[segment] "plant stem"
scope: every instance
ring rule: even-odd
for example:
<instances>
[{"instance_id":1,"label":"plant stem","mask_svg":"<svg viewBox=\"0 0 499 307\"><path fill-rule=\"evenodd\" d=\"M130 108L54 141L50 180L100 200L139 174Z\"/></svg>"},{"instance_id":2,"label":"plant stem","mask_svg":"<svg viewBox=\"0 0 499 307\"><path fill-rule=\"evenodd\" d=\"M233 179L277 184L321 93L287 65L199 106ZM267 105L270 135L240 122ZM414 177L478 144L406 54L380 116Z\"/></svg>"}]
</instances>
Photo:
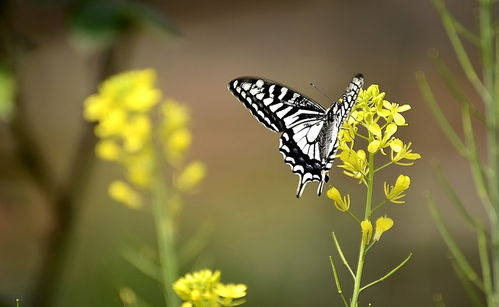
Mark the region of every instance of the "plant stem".
<instances>
[{"instance_id":1,"label":"plant stem","mask_svg":"<svg viewBox=\"0 0 499 307\"><path fill-rule=\"evenodd\" d=\"M361 238L357 268L355 276L354 288L352 296L351 307L358 307L358 299L360 292L360 287L365 259L365 251L366 245ZM369 164L368 181L367 179L368 185L365 212L364 219L369 220L371 213L373 190L374 168L374 154L369 153L368 164Z\"/></svg>"},{"instance_id":2,"label":"plant stem","mask_svg":"<svg viewBox=\"0 0 499 307\"><path fill-rule=\"evenodd\" d=\"M338 293L340 296L345 306L346 307L348 307L348 304L342 290L339 278L334 264L333 258L334 257L330 256L330 263L333 271L333 275L337 289ZM334 236L334 233L333 234Z\"/></svg>"},{"instance_id":3,"label":"plant stem","mask_svg":"<svg viewBox=\"0 0 499 307\"><path fill-rule=\"evenodd\" d=\"M165 302L167 307L174 307L179 306L179 301L172 287L173 284L178 276L177 262L174 245L174 228L173 221L168 211L168 200L165 191L165 184L163 176L158 170L154 184L153 197L154 214L158 248L159 251L162 280L165 292Z\"/></svg>"}]
</instances>

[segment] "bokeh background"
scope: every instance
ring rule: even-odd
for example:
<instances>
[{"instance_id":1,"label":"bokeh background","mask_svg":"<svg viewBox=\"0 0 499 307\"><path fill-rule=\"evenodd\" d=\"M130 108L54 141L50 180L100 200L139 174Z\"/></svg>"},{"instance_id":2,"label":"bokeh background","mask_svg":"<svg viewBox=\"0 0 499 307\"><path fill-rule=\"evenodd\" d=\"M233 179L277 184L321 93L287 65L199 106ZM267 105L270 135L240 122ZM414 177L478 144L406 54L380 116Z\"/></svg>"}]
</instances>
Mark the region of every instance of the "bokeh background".
<instances>
[{"instance_id":1,"label":"bokeh background","mask_svg":"<svg viewBox=\"0 0 499 307\"><path fill-rule=\"evenodd\" d=\"M400 129L403 139L412 141L415 150L424 156L414 167L386 169L386 181L394 182L399 173L410 175L412 182L406 205L386 205L386 211L396 222L367 259L365 281L373 280L413 252L413 259L405 268L382 284L362 293L363 306L372 301L375 306L432 306L434 294L441 293L448 306L469 306L468 302L448 260L446 249L429 215L423 196L428 191L432 192L465 253L477 265L476 240L445 200L430 167L431 162L439 162L472 212L481 216L467 164L457 155L438 128L421 97L414 75L417 70L425 71L451 123L460 126L458 107L446 92L427 56L428 48L436 48L449 63L463 88L472 98L476 98L458 65L439 18L429 1L281 1L149 1L150 19L166 16L166 26L144 25L130 28L121 37L114 50L116 72L136 68L155 68L158 74L158 86L166 95L187 104L192 112L194 141L191 156L204 161L208 168L208 177L198 192L187 199L181 221L181 234L188 235L207 220L215 226L207 248L203 252L204 263L223 272L223 281L243 282L249 286L248 306L339 306L339 302L328 260L329 255L336 255L330 234L333 230L338 233L346 254L353 262L356 257L359 231L349 218L337 211L327 198L315 196L315 184L310 184L301 199L294 198L297 179L283 162L277 148L278 138L260 125L226 89L227 82L238 75L257 75L284 83L328 106L328 101L307 84L313 81L330 96L337 97L355 72L363 72L368 84L379 83L388 100L413 106L406 114L409 125ZM95 91L100 74L102 55L97 47L89 48L75 32L70 14L76 1L1 1L2 34L14 38L19 49L13 50L18 99L22 99L23 115L21 122L38 147L40 155L33 159L43 159L58 183L63 185L71 175L72 160L81 150L78 141L83 130L82 105L84 98ZM78 193L70 229L68 251L57 287L54 306L122 306L117 291L124 286L130 286L154 305L162 304L160 287L129 265L120 254L129 241L154 243L154 230L150 214L129 210L107 196L107 184L122 173L119 168L96 159L88 165L86 182ZM22 167L16 138L7 122L0 124L0 297L11 307L19 296L26 306L37 306L33 292L40 281L43 263L55 224L54 212L37 183ZM331 182L351 194L354 210L363 206L364 190L335 166ZM449 8L463 24L473 30L477 30L476 1L448 1ZM351 291L346 270L340 270L347 294ZM477 126L478 147L485 142ZM376 191L378 198L383 195L381 179ZM104 12L110 2L102 1L99 7ZM106 20L106 13L94 15L89 15ZM479 60L470 48L475 64Z\"/></svg>"}]
</instances>

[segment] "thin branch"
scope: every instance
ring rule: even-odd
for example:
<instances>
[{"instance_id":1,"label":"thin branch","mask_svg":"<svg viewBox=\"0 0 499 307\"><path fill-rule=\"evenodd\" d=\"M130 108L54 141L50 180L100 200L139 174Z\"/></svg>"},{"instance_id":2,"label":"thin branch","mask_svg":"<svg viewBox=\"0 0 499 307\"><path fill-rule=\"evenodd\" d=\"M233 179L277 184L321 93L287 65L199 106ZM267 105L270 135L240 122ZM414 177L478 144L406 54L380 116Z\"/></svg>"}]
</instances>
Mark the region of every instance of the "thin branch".
<instances>
[{"instance_id":1,"label":"thin branch","mask_svg":"<svg viewBox=\"0 0 499 307\"><path fill-rule=\"evenodd\" d=\"M466 277L465 274L460 268L457 264L454 258L451 257L450 260L452 267L456 274L461 284L466 292L468 297L470 301L473 306L478 307L484 306L479 297L480 297L473 285Z\"/></svg>"},{"instance_id":2,"label":"thin branch","mask_svg":"<svg viewBox=\"0 0 499 307\"><path fill-rule=\"evenodd\" d=\"M448 230L441 216L440 212L434 203L430 195L426 195L427 204L430 210L431 215L440 233L450 252L455 259L457 264L463 272L468 280L471 282L481 290L484 291L484 287L482 282L467 260L454 239Z\"/></svg>"},{"instance_id":3,"label":"thin branch","mask_svg":"<svg viewBox=\"0 0 499 307\"><path fill-rule=\"evenodd\" d=\"M462 91L446 63L444 61L439 55L435 49L430 49L428 53L430 58L431 58L435 67L449 89L454 96L457 102L462 106L469 106L472 115L477 119L485 124L486 124L486 120L484 115L473 105Z\"/></svg>"},{"instance_id":4,"label":"thin branch","mask_svg":"<svg viewBox=\"0 0 499 307\"><path fill-rule=\"evenodd\" d=\"M461 109L462 115L463 129L469 154L469 159L473 178L478 195L483 205L489 216L495 216L495 210L491 201L489 194L487 190L486 178L484 176L483 168L479 159L472 126L469 107L465 105Z\"/></svg>"},{"instance_id":5,"label":"thin branch","mask_svg":"<svg viewBox=\"0 0 499 307\"><path fill-rule=\"evenodd\" d=\"M419 84L420 91L428 105L437 123L440 127L443 132L451 143L461 156L467 157L468 155L465 145L461 139L457 134L452 126L448 121L435 99L432 91L429 85L423 72L419 72L416 74L416 78Z\"/></svg>"},{"instance_id":6,"label":"thin branch","mask_svg":"<svg viewBox=\"0 0 499 307\"><path fill-rule=\"evenodd\" d=\"M336 248L343 263L347 268L353 278L354 279L355 279L355 275L352 270L345 257L340 246L339 242L336 237L334 232L332 232L332 237L334 241Z\"/></svg>"},{"instance_id":7,"label":"thin branch","mask_svg":"<svg viewBox=\"0 0 499 307\"><path fill-rule=\"evenodd\" d=\"M440 15L450 41L453 47L459 62L468 79L480 96L484 99L490 99L490 94L484 85L479 78L463 45L455 27L454 19L450 13L445 6L443 0L432 0L432 2L437 11Z\"/></svg>"},{"instance_id":8,"label":"thin branch","mask_svg":"<svg viewBox=\"0 0 499 307\"><path fill-rule=\"evenodd\" d=\"M451 204L455 206L458 212L460 212L465 222L466 222L475 232L477 228L484 229L484 226L473 217L468 211L461 200L461 199L457 193L451 185L445 176L439 165L434 164L432 167L435 174L448 196Z\"/></svg>"},{"instance_id":9,"label":"thin branch","mask_svg":"<svg viewBox=\"0 0 499 307\"><path fill-rule=\"evenodd\" d=\"M346 307L348 307L348 304L342 290L339 278L334 264L333 257L331 256L329 257L331 266L333 271L333 274L335 281L338 293L340 296L345 306Z\"/></svg>"},{"instance_id":10,"label":"thin branch","mask_svg":"<svg viewBox=\"0 0 499 307\"><path fill-rule=\"evenodd\" d=\"M400 264L385 275L377 280L370 283L364 286L359 290L362 291L372 286L385 280L395 273L401 268L411 259L412 255L412 253L410 253Z\"/></svg>"},{"instance_id":11,"label":"thin branch","mask_svg":"<svg viewBox=\"0 0 499 307\"><path fill-rule=\"evenodd\" d=\"M476 232L477 237L479 254L482 271L482 278L483 280L485 293L490 306L493 306L494 298L492 281L491 274L491 269L488 252L487 241L487 235L483 229L477 229Z\"/></svg>"}]
</instances>

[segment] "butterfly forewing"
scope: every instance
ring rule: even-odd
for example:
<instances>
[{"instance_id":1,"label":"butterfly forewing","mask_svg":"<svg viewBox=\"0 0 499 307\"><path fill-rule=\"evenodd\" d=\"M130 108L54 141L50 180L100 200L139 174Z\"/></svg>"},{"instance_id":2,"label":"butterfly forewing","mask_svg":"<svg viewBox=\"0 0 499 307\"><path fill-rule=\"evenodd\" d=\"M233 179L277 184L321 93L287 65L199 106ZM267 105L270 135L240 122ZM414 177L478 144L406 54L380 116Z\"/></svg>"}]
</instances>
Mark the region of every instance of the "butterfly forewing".
<instances>
[{"instance_id":1,"label":"butterfly forewing","mask_svg":"<svg viewBox=\"0 0 499 307\"><path fill-rule=\"evenodd\" d=\"M277 83L261 79L249 77L234 79L229 84L229 90L242 102L256 118L260 122L265 126L270 129L277 132L282 132L286 128L309 119L313 119L325 114L325 109L320 105L308 98L288 88Z\"/></svg>"},{"instance_id":2,"label":"butterfly forewing","mask_svg":"<svg viewBox=\"0 0 499 307\"><path fill-rule=\"evenodd\" d=\"M339 101L334 103L330 109L326 110L319 104L297 92L277 83L259 78L246 77L233 80L229 83L229 89L249 110L255 117L260 122L266 127L274 131L283 133L280 139L279 151L283 154L285 163L289 164L293 172L300 177L297 193L297 197L301 196L306 183L310 181L319 181L318 195L320 195L324 182L328 180L326 173L330 170L338 145L337 137L342 124L349 113L363 84L362 74L354 77Z\"/></svg>"}]
</instances>

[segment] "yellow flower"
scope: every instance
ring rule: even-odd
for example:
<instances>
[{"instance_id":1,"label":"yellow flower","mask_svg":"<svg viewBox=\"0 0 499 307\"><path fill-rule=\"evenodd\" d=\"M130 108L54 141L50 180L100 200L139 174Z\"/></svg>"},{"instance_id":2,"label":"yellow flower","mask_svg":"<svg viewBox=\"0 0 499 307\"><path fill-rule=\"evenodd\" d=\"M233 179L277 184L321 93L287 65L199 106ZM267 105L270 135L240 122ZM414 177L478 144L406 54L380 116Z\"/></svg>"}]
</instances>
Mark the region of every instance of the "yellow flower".
<instances>
[{"instance_id":1,"label":"yellow flower","mask_svg":"<svg viewBox=\"0 0 499 307\"><path fill-rule=\"evenodd\" d=\"M140 195L127 184L123 181L119 180L114 180L110 185L108 190L110 197L118 201L123 203L129 207L133 209L137 209L141 207L141 200Z\"/></svg>"},{"instance_id":2,"label":"yellow flower","mask_svg":"<svg viewBox=\"0 0 499 307\"><path fill-rule=\"evenodd\" d=\"M411 148L410 147L412 143L404 144L403 143L400 139L394 139L388 144L391 148L391 159L394 163L399 165L408 166L414 164L414 162L401 162L399 161L405 159L410 160L416 160L421 158L421 155L417 153L413 153Z\"/></svg>"},{"instance_id":3,"label":"yellow flower","mask_svg":"<svg viewBox=\"0 0 499 307\"><path fill-rule=\"evenodd\" d=\"M151 125L149 117L145 115L141 114L139 115L133 116L123 128L121 133L124 140L124 149L128 152L133 153L138 151L143 148L146 143L150 141Z\"/></svg>"},{"instance_id":4,"label":"yellow flower","mask_svg":"<svg viewBox=\"0 0 499 307\"><path fill-rule=\"evenodd\" d=\"M163 134L167 137L172 131L186 127L189 123L190 117L189 113L186 107L180 104L176 101L172 99L167 99L162 107L163 119L163 124L162 122L163 130Z\"/></svg>"},{"instance_id":5,"label":"yellow flower","mask_svg":"<svg viewBox=\"0 0 499 307\"><path fill-rule=\"evenodd\" d=\"M370 240L371 240L373 228L371 222L368 220L363 220L360 225L361 226L362 236L362 241L364 245L365 245L369 244Z\"/></svg>"},{"instance_id":6,"label":"yellow flower","mask_svg":"<svg viewBox=\"0 0 499 307\"><path fill-rule=\"evenodd\" d=\"M388 230L392 227L394 223L392 219L385 216L386 217L381 217L377 219L376 224L376 228L373 240L375 241L379 241L381 236L384 232Z\"/></svg>"},{"instance_id":7,"label":"yellow flower","mask_svg":"<svg viewBox=\"0 0 499 307\"><path fill-rule=\"evenodd\" d=\"M385 100L383 102L383 106L388 112L387 120L391 121L392 120L394 121L396 125L401 126L405 125L406 123L405 119L400 113L407 111L411 109L410 105L406 104L401 106L395 103L390 103L389 101Z\"/></svg>"},{"instance_id":8,"label":"yellow flower","mask_svg":"<svg viewBox=\"0 0 499 307\"><path fill-rule=\"evenodd\" d=\"M104 138L121 134L122 131L127 123L127 119L128 115L125 110L121 109L112 109L102 118L100 120L98 124L95 129L95 133L99 138Z\"/></svg>"},{"instance_id":9,"label":"yellow flower","mask_svg":"<svg viewBox=\"0 0 499 307\"><path fill-rule=\"evenodd\" d=\"M349 176L354 178L359 179L363 178L367 173L367 161L365 152L362 150L355 151L347 148L343 148L343 150L340 155L340 160L344 163L338 166L344 169L344 173Z\"/></svg>"},{"instance_id":10,"label":"yellow flower","mask_svg":"<svg viewBox=\"0 0 499 307\"><path fill-rule=\"evenodd\" d=\"M121 149L120 147L115 141L111 140L102 140L97 143L95 148L96 154L98 157L104 160L114 161L118 161L121 155Z\"/></svg>"},{"instance_id":11,"label":"yellow flower","mask_svg":"<svg viewBox=\"0 0 499 307\"><path fill-rule=\"evenodd\" d=\"M192 136L189 130L185 128L181 128L172 132L170 136L166 140L165 147L165 153L167 158L170 163L175 164L180 160L191 144L192 140Z\"/></svg>"},{"instance_id":12,"label":"yellow flower","mask_svg":"<svg viewBox=\"0 0 499 307\"><path fill-rule=\"evenodd\" d=\"M181 307L193 307L192 303L188 302L183 302L185 303L182 303Z\"/></svg>"},{"instance_id":13,"label":"yellow flower","mask_svg":"<svg viewBox=\"0 0 499 307\"><path fill-rule=\"evenodd\" d=\"M340 192L335 187L331 187L327 192L327 196L334 201L334 203L337 209L344 212L349 210L350 202L350 196L347 194L343 199L341 196Z\"/></svg>"},{"instance_id":14,"label":"yellow flower","mask_svg":"<svg viewBox=\"0 0 499 307\"><path fill-rule=\"evenodd\" d=\"M214 291L219 296L224 298L228 298L237 299L246 296L247 286L243 284L228 284L226 285L222 284L218 284Z\"/></svg>"},{"instance_id":15,"label":"yellow flower","mask_svg":"<svg viewBox=\"0 0 499 307\"><path fill-rule=\"evenodd\" d=\"M99 120L109 113L111 109L111 100L108 99L97 94L93 94L85 99L84 104L84 118L88 121L95 121Z\"/></svg>"},{"instance_id":16,"label":"yellow flower","mask_svg":"<svg viewBox=\"0 0 499 307\"><path fill-rule=\"evenodd\" d=\"M152 173L155 166L154 159L154 154L152 149L148 148L136 154L128 156L124 163L126 170L127 179L132 183L140 187L144 188L148 188L150 187L153 174Z\"/></svg>"},{"instance_id":17,"label":"yellow flower","mask_svg":"<svg viewBox=\"0 0 499 307\"><path fill-rule=\"evenodd\" d=\"M194 161L189 164L183 171L177 179L176 182L176 187L180 190L185 192L192 191L202 180L206 175L206 167L202 162L198 161Z\"/></svg>"},{"instance_id":18,"label":"yellow flower","mask_svg":"<svg viewBox=\"0 0 499 307\"><path fill-rule=\"evenodd\" d=\"M192 273L188 273L183 277L178 279L173 285L173 289L182 300L194 303L199 303L203 301L216 301L217 296L214 292L214 288L219 284L221 274L219 270L214 272L206 269Z\"/></svg>"},{"instance_id":19,"label":"yellow flower","mask_svg":"<svg viewBox=\"0 0 499 307\"><path fill-rule=\"evenodd\" d=\"M373 134L374 140L369 143L368 148L369 153L376 153L380 149L384 155L383 149L388 146L392 136L397 130L397 125L391 123L386 126L385 131L382 137L381 129L377 123L372 123L369 127L369 131Z\"/></svg>"},{"instance_id":20,"label":"yellow flower","mask_svg":"<svg viewBox=\"0 0 499 307\"><path fill-rule=\"evenodd\" d=\"M394 187L389 185L385 182L384 185L384 192L387 200L391 201L393 203L399 203L397 204L405 203L405 201L401 200L399 200L405 196L404 192L409 188L410 184L410 177L404 175L400 175L397 179Z\"/></svg>"}]
</instances>

